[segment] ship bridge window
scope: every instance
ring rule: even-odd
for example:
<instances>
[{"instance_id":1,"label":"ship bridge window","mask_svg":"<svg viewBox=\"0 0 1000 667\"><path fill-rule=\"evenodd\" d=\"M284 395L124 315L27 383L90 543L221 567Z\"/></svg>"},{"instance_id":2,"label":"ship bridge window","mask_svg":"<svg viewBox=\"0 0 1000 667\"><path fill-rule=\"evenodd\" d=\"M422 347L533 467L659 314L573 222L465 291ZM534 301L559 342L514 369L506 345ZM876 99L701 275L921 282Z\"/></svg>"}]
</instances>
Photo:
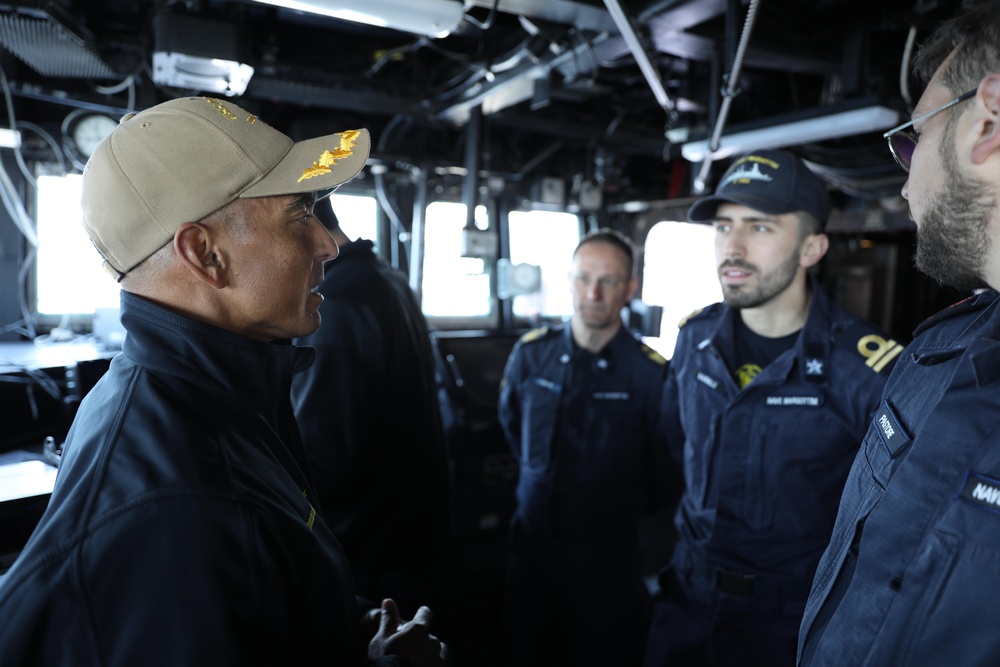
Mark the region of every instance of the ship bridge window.
<instances>
[{"instance_id":1,"label":"ship bridge window","mask_svg":"<svg viewBox=\"0 0 1000 667\"><path fill-rule=\"evenodd\" d=\"M581 220L575 213L535 210L531 211L511 211L508 216L510 259L513 264L525 263L539 266L541 270L541 290L536 293L513 297L512 307L514 316L526 318L532 321L542 318L564 318L572 315L572 300L568 280L572 267L572 254L581 237Z\"/></svg>"},{"instance_id":2,"label":"ship bridge window","mask_svg":"<svg viewBox=\"0 0 1000 667\"><path fill-rule=\"evenodd\" d=\"M649 304L663 306L660 336L645 341L667 358L672 357L678 332L678 323L693 311L721 300L722 294L717 274L714 250L714 230L710 225L694 224L685 222L661 221L650 229L645 243L642 300Z\"/></svg>"},{"instance_id":3,"label":"ship bridge window","mask_svg":"<svg viewBox=\"0 0 1000 667\"><path fill-rule=\"evenodd\" d=\"M38 178L37 205L37 227L39 243L36 259L37 312L41 315L93 314L98 308L119 308L119 285L103 270L100 255L89 239L83 227L80 205L82 176L78 175L56 176L43 175ZM352 239L363 238L376 240L376 200L371 197L334 194L330 199L344 232Z\"/></svg>"},{"instance_id":4,"label":"ship bridge window","mask_svg":"<svg viewBox=\"0 0 1000 667\"><path fill-rule=\"evenodd\" d=\"M82 177L78 175L56 176L38 176L37 213L38 248L36 259L36 279L37 313L45 315L93 314L97 308L119 308L119 285L102 269L102 259L83 228L80 202Z\"/></svg>"},{"instance_id":5,"label":"ship bridge window","mask_svg":"<svg viewBox=\"0 0 1000 667\"><path fill-rule=\"evenodd\" d=\"M463 230L465 226L467 209L464 204L448 202L432 202L426 207L423 273L421 287L423 312L429 317L489 317L492 313L492 304L490 288L490 278L483 257L462 257ZM482 230L487 229L487 215L485 206L477 206L475 212L475 227Z\"/></svg>"},{"instance_id":6,"label":"ship bridge window","mask_svg":"<svg viewBox=\"0 0 1000 667\"><path fill-rule=\"evenodd\" d=\"M378 247L377 237L377 202L375 198L370 196L348 195L335 193L329 197L329 203L319 202L316 206L331 205L336 214L342 231L352 240L365 239L375 242L376 252Z\"/></svg>"}]
</instances>

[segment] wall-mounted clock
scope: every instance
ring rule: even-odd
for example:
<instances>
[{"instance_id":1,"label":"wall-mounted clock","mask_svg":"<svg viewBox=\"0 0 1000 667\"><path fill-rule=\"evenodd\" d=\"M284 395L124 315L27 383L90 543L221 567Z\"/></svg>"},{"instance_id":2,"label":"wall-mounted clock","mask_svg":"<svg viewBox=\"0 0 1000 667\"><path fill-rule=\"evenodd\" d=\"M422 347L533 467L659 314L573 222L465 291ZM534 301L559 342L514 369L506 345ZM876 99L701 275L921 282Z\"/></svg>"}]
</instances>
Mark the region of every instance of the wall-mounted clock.
<instances>
[{"instance_id":1,"label":"wall-mounted clock","mask_svg":"<svg viewBox=\"0 0 1000 667\"><path fill-rule=\"evenodd\" d=\"M110 117L94 113L80 116L74 124L71 131L73 140L80 155L84 160L88 159L99 143L117 127L118 122Z\"/></svg>"}]
</instances>

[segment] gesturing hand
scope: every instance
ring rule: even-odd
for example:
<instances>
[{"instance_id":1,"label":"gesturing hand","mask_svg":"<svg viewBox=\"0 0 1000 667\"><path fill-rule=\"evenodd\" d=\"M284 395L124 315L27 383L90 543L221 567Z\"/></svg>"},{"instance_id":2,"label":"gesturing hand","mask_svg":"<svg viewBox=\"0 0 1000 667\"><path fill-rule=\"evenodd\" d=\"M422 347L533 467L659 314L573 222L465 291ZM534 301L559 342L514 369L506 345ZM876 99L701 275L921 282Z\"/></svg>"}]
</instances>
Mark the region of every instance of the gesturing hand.
<instances>
[{"instance_id":1,"label":"gesturing hand","mask_svg":"<svg viewBox=\"0 0 1000 667\"><path fill-rule=\"evenodd\" d=\"M418 609L413 620L400 624L398 607L392 599L384 599L381 606L379 629L369 644L368 657L373 659L387 655L397 655L407 660L416 667L439 667L446 664L447 647L428 631L432 618L432 611L424 605Z\"/></svg>"}]
</instances>

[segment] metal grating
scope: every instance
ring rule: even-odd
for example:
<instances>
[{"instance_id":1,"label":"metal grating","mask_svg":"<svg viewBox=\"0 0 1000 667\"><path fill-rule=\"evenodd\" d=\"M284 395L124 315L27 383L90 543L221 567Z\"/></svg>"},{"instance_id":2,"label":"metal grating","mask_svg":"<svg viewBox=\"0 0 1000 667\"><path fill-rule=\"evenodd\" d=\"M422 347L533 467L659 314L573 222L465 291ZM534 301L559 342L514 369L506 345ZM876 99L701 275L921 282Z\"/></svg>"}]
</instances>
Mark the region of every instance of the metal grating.
<instances>
[{"instance_id":1,"label":"metal grating","mask_svg":"<svg viewBox=\"0 0 1000 667\"><path fill-rule=\"evenodd\" d=\"M119 78L118 74L102 61L90 46L84 40L47 14L40 15L0 14L0 44L41 75L57 77L110 79Z\"/></svg>"}]
</instances>

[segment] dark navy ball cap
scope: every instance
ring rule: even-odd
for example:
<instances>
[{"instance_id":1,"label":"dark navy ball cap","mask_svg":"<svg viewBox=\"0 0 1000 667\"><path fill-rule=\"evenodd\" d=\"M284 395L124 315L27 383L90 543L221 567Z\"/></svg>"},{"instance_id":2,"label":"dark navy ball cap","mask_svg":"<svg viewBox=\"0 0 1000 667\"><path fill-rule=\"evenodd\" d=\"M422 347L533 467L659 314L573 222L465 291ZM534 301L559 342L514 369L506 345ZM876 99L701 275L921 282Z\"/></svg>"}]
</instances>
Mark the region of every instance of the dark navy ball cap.
<instances>
[{"instance_id":1,"label":"dark navy ball cap","mask_svg":"<svg viewBox=\"0 0 1000 667\"><path fill-rule=\"evenodd\" d=\"M814 216L825 226L830 213L830 203L827 191L821 179L810 170L801 159L786 151L764 150L743 155L735 160L722 178L713 195L700 199L692 205L688 212L689 219L694 222L709 222L714 219L719 205L726 202L738 204L768 214L776 215L804 211Z\"/></svg>"}]
</instances>

